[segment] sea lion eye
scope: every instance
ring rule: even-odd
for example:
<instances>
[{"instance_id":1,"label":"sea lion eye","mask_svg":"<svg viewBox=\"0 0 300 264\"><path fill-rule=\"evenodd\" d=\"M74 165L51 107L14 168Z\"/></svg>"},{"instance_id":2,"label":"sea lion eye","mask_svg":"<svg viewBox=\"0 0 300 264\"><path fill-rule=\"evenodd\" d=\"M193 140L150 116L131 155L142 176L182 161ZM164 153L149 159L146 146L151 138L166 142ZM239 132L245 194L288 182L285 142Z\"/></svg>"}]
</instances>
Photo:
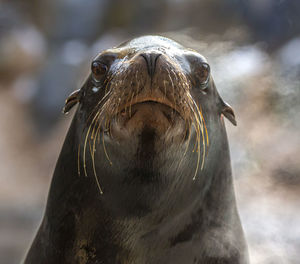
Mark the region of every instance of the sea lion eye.
<instances>
[{"instance_id":1,"label":"sea lion eye","mask_svg":"<svg viewBox=\"0 0 300 264\"><path fill-rule=\"evenodd\" d=\"M195 74L197 81L197 87L201 87L200 88L206 87L207 84L209 80L210 74L210 66L206 63L201 63L195 70Z\"/></svg>"},{"instance_id":2,"label":"sea lion eye","mask_svg":"<svg viewBox=\"0 0 300 264\"><path fill-rule=\"evenodd\" d=\"M97 82L101 81L102 77L103 77L107 70L107 66L102 63L98 61L94 61L93 63L92 61L91 70L93 75L93 79Z\"/></svg>"}]
</instances>

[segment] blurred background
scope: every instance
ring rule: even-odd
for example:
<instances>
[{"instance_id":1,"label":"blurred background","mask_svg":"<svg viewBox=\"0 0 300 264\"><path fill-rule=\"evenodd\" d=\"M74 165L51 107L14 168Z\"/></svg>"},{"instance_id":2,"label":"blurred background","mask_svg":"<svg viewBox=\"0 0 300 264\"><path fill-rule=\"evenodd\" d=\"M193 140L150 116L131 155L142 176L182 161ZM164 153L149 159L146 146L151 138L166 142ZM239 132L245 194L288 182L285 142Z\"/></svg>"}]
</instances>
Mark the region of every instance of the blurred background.
<instances>
[{"instance_id":1,"label":"blurred background","mask_svg":"<svg viewBox=\"0 0 300 264\"><path fill-rule=\"evenodd\" d=\"M72 91L79 88L89 71L91 59L99 52L135 36L150 34L161 34L172 38L202 53L209 61L220 94L235 110L239 126L235 127L226 122L230 142L233 171L239 209L253 264L299 264L300 254L300 90L299 82L300 72L300 0L163 0L159 1L139 0L134 1L122 0L0 0L0 264L16 264L21 262L34 236L42 217L52 173L72 116L63 116L61 112L66 96Z\"/></svg>"}]
</instances>

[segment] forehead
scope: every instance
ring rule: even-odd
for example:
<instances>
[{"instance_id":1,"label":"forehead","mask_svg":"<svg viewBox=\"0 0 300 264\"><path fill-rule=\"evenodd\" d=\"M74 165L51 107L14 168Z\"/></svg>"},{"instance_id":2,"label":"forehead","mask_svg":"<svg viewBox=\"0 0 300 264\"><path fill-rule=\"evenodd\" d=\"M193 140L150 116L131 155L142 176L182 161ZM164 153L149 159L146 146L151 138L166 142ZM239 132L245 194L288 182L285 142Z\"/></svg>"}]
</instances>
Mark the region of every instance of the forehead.
<instances>
[{"instance_id":1,"label":"forehead","mask_svg":"<svg viewBox=\"0 0 300 264\"><path fill-rule=\"evenodd\" d=\"M185 49L183 46L176 42L172 40L165 37L159 36L141 36L143 37L136 38L134 39L121 44L119 47L125 47L135 49L148 49L162 47L160 48L171 49L183 50Z\"/></svg>"},{"instance_id":2,"label":"forehead","mask_svg":"<svg viewBox=\"0 0 300 264\"><path fill-rule=\"evenodd\" d=\"M144 36L137 38L133 39L121 44L120 47L124 47L125 46L134 48L135 47L144 47L144 48L160 46L167 48L171 48L171 47L180 49L184 49L184 47L178 43L173 40L169 39L165 37L159 36Z\"/></svg>"},{"instance_id":3,"label":"forehead","mask_svg":"<svg viewBox=\"0 0 300 264\"><path fill-rule=\"evenodd\" d=\"M109 49L99 54L104 54L117 53L119 59L123 58L131 54L146 52L157 52L165 54L172 58L176 58L179 61L184 60L187 58L192 58L197 59L203 62L207 62L204 56L203 56L196 51L185 47L175 41L165 37L161 36L155 36L149 35L140 37L124 42L115 48Z\"/></svg>"}]
</instances>

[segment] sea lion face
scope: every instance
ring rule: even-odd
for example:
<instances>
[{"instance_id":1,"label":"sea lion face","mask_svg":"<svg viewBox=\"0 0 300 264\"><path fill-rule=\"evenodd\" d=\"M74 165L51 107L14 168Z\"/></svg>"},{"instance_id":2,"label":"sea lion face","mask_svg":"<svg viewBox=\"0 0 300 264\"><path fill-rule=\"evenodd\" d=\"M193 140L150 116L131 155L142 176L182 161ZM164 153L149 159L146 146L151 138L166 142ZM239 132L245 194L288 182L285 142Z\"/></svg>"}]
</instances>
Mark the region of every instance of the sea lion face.
<instances>
[{"instance_id":1,"label":"sea lion face","mask_svg":"<svg viewBox=\"0 0 300 264\"><path fill-rule=\"evenodd\" d=\"M88 104L93 106L95 114L91 120L93 124L97 123L101 130L105 131L110 138L120 143L132 140L147 130L153 134L156 142L162 141L166 144L173 142L179 143L188 138L191 123L201 124L203 130L204 121L193 95L192 87L198 87L196 93L202 93L208 87L210 80L210 69L204 57L195 52L187 50L178 44L165 38L152 36L139 38L123 44L116 48L107 50L99 54L92 62L92 71L86 91L83 101L89 101Z\"/></svg>"},{"instance_id":2,"label":"sea lion face","mask_svg":"<svg viewBox=\"0 0 300 264\"><path fill-rule=\"evenodd\" d=\"M124 44L117 48L104 51L95 58L92 64L91 81L95 92L103 88L107 98L99 108L97 122L103 122L102 126L114 140L119 142L131 140L147 130L155 135L155 142L164 141L164 143L179 142L187 138L189 131L189 123L201 120L201 116L193 115L199 111L191 93L192 82L202 89L206 87L210 78L209 67L205 60L200 54L194 53L194 63L198 63L198 72L192 69L188 60L192 53L187 51L174 42L161 38L143 37Z\"/></svg>"},{"instance_id":3,"label":"sea lion face","mask_svg":"<svg viewBox=\"0 0 300 264\"><path fill-rule=\"evenodd\" d=\"M82 89L70 96L66 103L65 111L68 111L78 100L80 104L77 116L85 126L79 128L79 149L78 154L79 172L83 171L87 174L87 165L92 163L91 170L96 175L96 170L103 170L103 165L108 171L107 164L115 164L111 166L112 176L108 178L102 177L103 186L126 186L126 193L130 192L129 186L134 186L132 191L137 190L142 194L148 192L157 194L158 190L163 194L166 188L176 188L174 184L180 185L185 181L192 181L203 167L210 143L210 134L214 134L220 124L221 113L235 123L233 111L219 96L214 84L210 71L210 67L205 58L197 52L186 48L167 38L155 36L144 36L122 44L116 48L109 49L99 54L93 61L91 65L91 73ZM194 154L181 163L189 147ZM103 191L96 176L100 191ZM105 156L106 164L101 163ZM116 192L121 190L116 188Z\"/></svg>"}]
</instances>

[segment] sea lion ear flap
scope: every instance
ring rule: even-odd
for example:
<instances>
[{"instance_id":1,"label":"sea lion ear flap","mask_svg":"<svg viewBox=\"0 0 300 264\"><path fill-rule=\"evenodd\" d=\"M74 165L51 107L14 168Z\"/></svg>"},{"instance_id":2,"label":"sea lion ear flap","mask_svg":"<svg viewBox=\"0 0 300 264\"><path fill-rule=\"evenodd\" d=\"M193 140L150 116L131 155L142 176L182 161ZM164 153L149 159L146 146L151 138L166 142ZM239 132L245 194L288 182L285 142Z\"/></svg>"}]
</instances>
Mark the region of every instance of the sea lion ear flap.
<instances>
[{"instance_id":1,"label":"sea lion ear flap","mask_svg":"<svg viewBox=\"0 0 300 264\"><path fill-rule=\"evenodd\" d=\"M234 112L231 106L223 101L222 102L222 107L221 114L223 114L235 127L237 124Z\"/></svg>"},{"instance_id":2,"label":"sea lion ear flap","mask_svg":"<svg viewBox=\"0 0 300 264\"><path fill-rule=\"evenodd\" d=\"M80 101L81 96L82 92L81 94L81 89L79 89L71 93L65 101L65 105L62 112L67 115L72 108L74 106Z\"/></svg>"}]
</instances>

